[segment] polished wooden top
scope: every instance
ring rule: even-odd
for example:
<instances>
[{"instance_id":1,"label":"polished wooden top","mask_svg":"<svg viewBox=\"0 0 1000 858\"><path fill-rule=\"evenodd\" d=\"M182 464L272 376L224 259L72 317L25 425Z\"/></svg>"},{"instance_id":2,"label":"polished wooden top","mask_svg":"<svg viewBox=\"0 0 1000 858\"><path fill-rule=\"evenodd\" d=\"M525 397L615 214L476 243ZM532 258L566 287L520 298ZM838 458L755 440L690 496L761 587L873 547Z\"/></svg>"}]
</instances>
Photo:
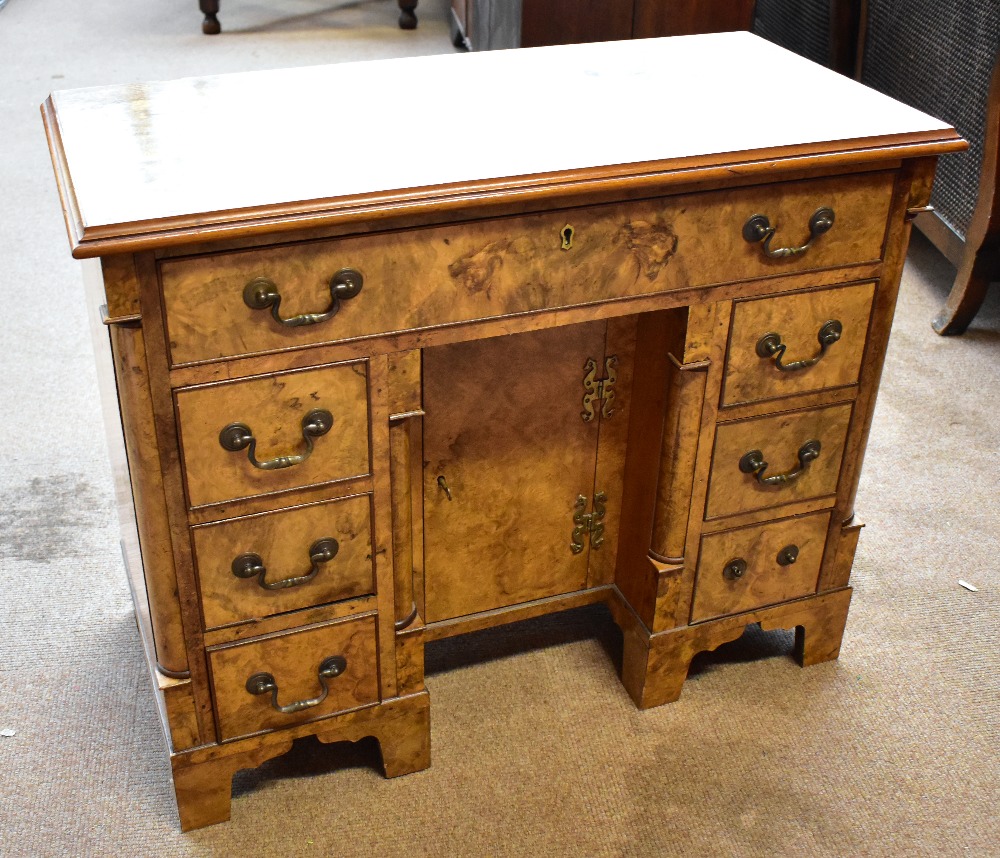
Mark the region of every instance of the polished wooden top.
<instances>
[{"instance_id":1,"label":"polished wooden top","mask_svg":"<svg viewBox=\"0 0 1000 858\"><path fill-rule=\"evenodd\" d=\"M800 166L813 166L817 158L866 160L951 151L964 145L948 125L745 32L376 61L56 92L42 107L75 256L81 256L372 216L371 212L461 205L501 195L560 193L626 178L669 183L671 176L698 179L698 171L729 171L763 161L806 159Z\"/></svg>"}]
</instances>

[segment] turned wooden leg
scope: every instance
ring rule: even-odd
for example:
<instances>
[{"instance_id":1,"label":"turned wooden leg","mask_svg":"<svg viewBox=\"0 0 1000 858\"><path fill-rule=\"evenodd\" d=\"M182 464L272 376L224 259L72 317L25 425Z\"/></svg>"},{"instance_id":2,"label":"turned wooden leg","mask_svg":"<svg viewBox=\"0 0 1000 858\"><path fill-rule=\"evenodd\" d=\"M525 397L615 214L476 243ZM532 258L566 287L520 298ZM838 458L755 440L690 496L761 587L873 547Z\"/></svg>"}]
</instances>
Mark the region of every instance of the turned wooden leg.
<instances>
[{"instance_id":1,"label":"turned wooden leg","mask_svg":"<svg viewBox=\"0 0 1000 858\"><path fill-rule=\"evenodd\" d=\"M452 9L449 18L450 39L454 47L470 50L470 44L466 37L459 20Z\"/></svg>"},{"instance_id":2,"label":"turned wooden leg","mask_svg":"<svg viewBox=\"0 0 1000 858\"><path fill-rule=\"evenodd\" d=\"M380 746L386 778L392 778L423 770L430 766L430 719L429 698L425 695L420 704L412 708L405 718L396 719L385 725L376 725L373 731Z\"/></svg>"},{"instance_id":3,"label":"turned wooden leg","mask_svg":"<svg viewBox=\"0 0 1000 858\"><path fill-rule=\"evenodd\" d=\"M408 30L416 29L417 25L417 18L415 14L415 10L417 6L418 0L398 0L398 4L401 11L399 18L399 26L401 29Z\"/></svg>"},{"instance_id":4,"label":"turned wooden leg","mask_svg":"<svg viewBox=\"0 0 1000 858\"><path fill-rule=\"evenodd\" d=\"M216 14L219 12L220 0L199 0L199 8L205 16L202 25L202 33L211 35L217 34L222 30Z\"/></svg>"},{"instance_id":5,"label":"turned wooden leg","mask_svg":"<svg viewBox=\"0 0 1000 858\"><path fill-rule=\"evenodd\" d=\"M231 811L231 793L234 770L226 761L210 761L173 769L173 776L175 793L182 832L229 820Z\"/></svg>"}]
</instances>

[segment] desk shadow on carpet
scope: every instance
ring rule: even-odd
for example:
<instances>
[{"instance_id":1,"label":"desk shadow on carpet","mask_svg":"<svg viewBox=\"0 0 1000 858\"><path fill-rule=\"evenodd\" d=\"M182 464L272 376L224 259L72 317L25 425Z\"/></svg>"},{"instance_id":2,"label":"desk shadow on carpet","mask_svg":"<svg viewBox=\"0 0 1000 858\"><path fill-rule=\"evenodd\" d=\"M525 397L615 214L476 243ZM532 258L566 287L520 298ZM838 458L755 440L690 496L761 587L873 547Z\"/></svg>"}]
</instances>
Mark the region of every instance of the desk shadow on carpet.
<instances>
[{"instance_id":1,"label":"desk shadow on carpet","mask_svg":"<svg viewBox=\"0 0 1000 858\"><path fill-rule=\"evenodd\" d=\"M620 676L622 659L622 635L605 606L595 605L519 622L428 643L425 653L425 674L430 676L510 658L523 654L591 639L598 642ZM302 779L353 769L368 769L381 774L383 770L378 742L371 736L356 742L322 743L312 735L294 741L290 751L253 769L238 772L233 780L233 797L252 793L268 782L280 779ZM740 638L722 645L714 651L696 654L691 664L688 679L707 673L724 664L741 663L782 656L791 657L794 651L794 631L763 631L754 623L748 627Z\"/></svg>"}]
</instances>

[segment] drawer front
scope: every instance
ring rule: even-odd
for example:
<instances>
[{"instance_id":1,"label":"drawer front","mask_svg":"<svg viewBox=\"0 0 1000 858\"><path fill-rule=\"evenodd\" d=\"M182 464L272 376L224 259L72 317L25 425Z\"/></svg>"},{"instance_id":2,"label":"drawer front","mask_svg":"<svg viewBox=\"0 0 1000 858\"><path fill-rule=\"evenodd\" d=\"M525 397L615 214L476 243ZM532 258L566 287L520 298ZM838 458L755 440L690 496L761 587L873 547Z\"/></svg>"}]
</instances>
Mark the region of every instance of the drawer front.
<instances>
[{"instance_id":1,"label":"drawer front","mask_svg":"<svg viewBox=\"0 0 1000 858\"><path fill-rule=\"evenodd\" d=\"M720 425L716 433L706 510L708 519L835 494L852 408L850 402L840 405L743 420ZM819 441L819 452L814 458L802 453L812 441ZM751 464L757 464L756 473L748 469ZM767 463L761 470L760 462Z\"/></svg>"},{"instance_id":2,"label":"drawer front","mask_svg":"<svg viewBox=\"0 0 1000 858\"><path fill-rule=\"evenodd\" d=\"M366 475L370 472L368 433L368 397L366 363L360 362L179 390L175 397L183 451L183 462L189 502L192 507Z\"/></svg>"},{"instance_id":3,"label":"drawer front","mask_svg":"<svg viewBox=\"0 0 1000 858\"><path fill-rule=\"evenodd\" d=\"M722 403L728 405L764 400L822 389L855 384L858 379L867 333L875 286L873 282L856 285L739 302L735 305L724 383Z\"/></svg>"},{"instance_id":4,"label":"drawer front","mask_svg":"<svg viewBox=\"0 0 1000 858\"><path fill-rule=\"evenodd\" d=\"M830 515L826 512L708 535L701 542L691 621L696 622L771 605L811 594L816 591Z\"/></svg>"},{"instance_id":5,"label":"drawer front","mask_svg":"<svg viewBox=\"0 0 1000 858\"><path fill-rule=\"evenodd\" d=\"M223 741L269 729L282 728L376 702L378 697L375 617L369 616L216 649L208 653L219 729ZM277 691L265 690L255 694L248 690L248 680L265 673L272 680L261 684L268 688L276 686ZM298 711L282 712L275 707L296 708L293 704L299 704ZM327 677L319 675L323 667L329 668Z\"/></svg>"},{"instance_id":6,"label":"drawer front","mask_svg":"<svg viewBox=\"0 0 1000 858\"><path fill-rule=\"evenodd\" d=\"M193 539L205 627L209 629L374 593L372 553L370 495L359 496L193 528Z\"/></svg>"},{"instance_id":7,"label":"drawer front","mask_svg":"<svg viewBox=\"0 0 1000 858\"><path fill-rule=\"evenodd\" d=\"M698 194L299 244L160 262L173 365L177 365L439 325L733 281L880 260L894 174L875 173ZM744 224L754 214L764 214L775 228L773 248L807 242L810 218L822 206L835 210L835 224L804 253L777 259L765 256L761 243L749 243L742 235ZM244 288L259 277L270 281L280 297L277 313L282 320L306 314L336 313L315 323L287 326L272 317L273 306L253 309L244 300ZM332 299L331 278L347 267L363 275L362 290L348 299Z\"/></svg>"}]
</instances>

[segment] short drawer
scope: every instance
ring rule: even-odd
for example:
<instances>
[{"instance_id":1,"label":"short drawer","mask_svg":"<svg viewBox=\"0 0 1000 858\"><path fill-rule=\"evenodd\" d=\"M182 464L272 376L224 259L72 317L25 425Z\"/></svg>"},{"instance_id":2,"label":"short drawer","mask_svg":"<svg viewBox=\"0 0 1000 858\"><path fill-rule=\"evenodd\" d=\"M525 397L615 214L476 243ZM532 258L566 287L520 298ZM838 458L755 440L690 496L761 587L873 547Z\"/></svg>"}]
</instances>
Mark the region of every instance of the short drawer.
<instances>
[{"instance_id":1,"label":"short drawer","mask_svg":"<svg viewBox=\"0 0 1000 858\"><path fill-rule=\"evenodd\" d=\"M231 739L265 730L285 727L377 702L378 696L375 616L367 616L213 649L208 654L221 740Z\"/></svg>"},{"instance_id":2,"label":"short drawer","mask_svg":"<svg viewBox=\"0 0 1000 858\"><path fill-rule=\"evenodd\" d=\"M183 465L189 502L192 507L366 475L370 472L369 447L367 368L364 361L178 390L175 397L183 454Z\"/></svg>"},{"instance_id":3,"label":"short drawer","mask_svg":"<svg viewBox=\"0 0 1000 858\"><path fill-rule=\"evenodd\" d=\"M712 534L704 537L701 542L691 620L696 622L779 603L811 594L816 591L830 516L825 512Z\"/></svg>"},{"instance_id":4,"label":"short drawer","mask_svg":"<svg viewBox=\"0 0 1000 858\"><path fill-rule=\"evenodd\" d=\"M205 628L210 629L374 593L370 495L358 496L192 528L192 534Z\"/></svg>"},{"instance_id":5,"label":"short drawer","mask_svg":"<svg viewBox=\"0 0 1000 858\"><path fill-rule=\"evenodd\" d=\"M880 259L895 174L881 172L703 193L424 228L161 261L159 272L166 310L172 364L180 365L388 333L754 278L876 261ZM834 210L834 223L807 251L781 258L766 256L762 241L747 241L743 227L753 215L764 215L774 230L769 249L802 245L810 239L810 220L821 207Z\"/></svg>"},{"instance_id":6,"label":"short drawer","mask_svg":"<svg viewBox=\"0 0 1000 858\"><path fill-rule=\"evenodd\" d=\"M722 405L729 405L764 400L828 388L851 385L857 382L865 346L875 286L873 282L739 302L735 305L723 388Z\"/></svg>"},{"instance_id":7,"label":"short drawer","mask_svg":"<svg viewBox=\"0 0 1000 858\"><path fill-rule=\"evenodd\" d=\"M838 405L736 421L720 425L716 432L706 509L706 520L835 494L852 410L851 402Z\"/></svg>"}]
</instances>

